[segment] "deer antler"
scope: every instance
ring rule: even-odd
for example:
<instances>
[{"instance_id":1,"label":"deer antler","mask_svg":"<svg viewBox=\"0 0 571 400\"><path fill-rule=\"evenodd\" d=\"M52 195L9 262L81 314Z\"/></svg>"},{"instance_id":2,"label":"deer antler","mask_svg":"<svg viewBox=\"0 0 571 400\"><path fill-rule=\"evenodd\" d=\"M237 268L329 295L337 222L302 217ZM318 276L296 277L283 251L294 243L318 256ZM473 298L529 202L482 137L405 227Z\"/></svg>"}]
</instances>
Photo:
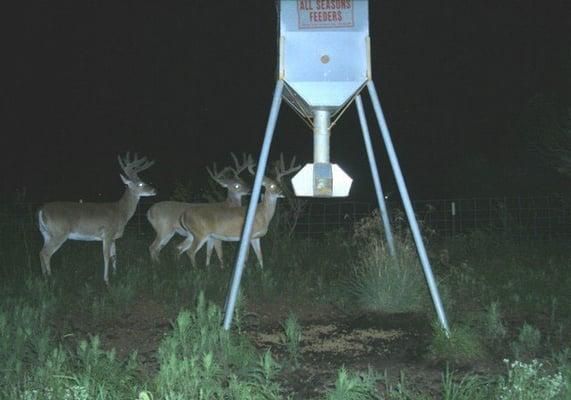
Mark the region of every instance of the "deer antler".
<instances>
[{"instance_id":1,"label":"deer antler","mask_svg":"<svg viewBox=\"0 0 571 400\"><path fill-rule=\"evenodd\" d=\"M223 187L224 187L228 186L221 180L225 177L225 174L229 171L234 171L231 167L227 166L222 171L218 172L216 163L214 161L213 166L213 170L212 170L208 167L206 167L207 170L211 178L216 182Z\"/></svg>"},{"instance_id":2,"label":"deer antler","mask_svg":"<svg viewBox=\"0 0 571 400\"><path fill-rule=\"evenodd\" d=\"M130 156L130 152L127 152L125 156L122 158L118 155L118 161L122 170L128 178L133 180L138 179L138 173L142 171L151 167L155 163L154 160L149 160L145 157L139 159L138 156L135 152L133 159L131 160Z\"/></svg>"},{"instance_id":3,"label":"deer antler","mask_svg":"<svg viewBox=\"0 0 571 400\"><path fill-rule=\"evenodd\" d=\"M242 153L242 157L243 161L240 163L238 160L237 156L232 152L231 153L231 157L232 157L234 161L235 167L233 170L236 176L237 176L243 171L246 169L251 170L249 169L253 168L256 164L251 155L247 155L246 153Z\"/></svg>"},{"instance_id":4,"label":"deer antler","mask_svg":"<svg viewBox=\"0 0 571 400\"><path fill-rule=\"evenodd\" d=\"M294 172L300 169L302 165L295 165L296 159L294 155L290 163L290 165L288 169L286 169L284 159L283 153L280 153L280 157L278 165L274 167L275 174L276 178L279 182L281 182L281 178L286 175Z\"/></svg>"}]
</instances>

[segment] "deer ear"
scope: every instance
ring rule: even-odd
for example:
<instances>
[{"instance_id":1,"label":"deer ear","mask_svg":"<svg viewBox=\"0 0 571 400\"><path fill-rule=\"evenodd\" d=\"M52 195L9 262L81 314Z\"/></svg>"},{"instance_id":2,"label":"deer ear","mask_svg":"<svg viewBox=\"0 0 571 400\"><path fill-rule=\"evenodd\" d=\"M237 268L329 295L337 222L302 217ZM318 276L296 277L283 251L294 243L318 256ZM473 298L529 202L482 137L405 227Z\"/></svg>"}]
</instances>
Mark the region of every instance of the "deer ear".
<instances>
[{"instance_id":1,"label":"deer ear","mask_svg":"<svg viewBox=\"0 0 571 400\"><path fill-rule=\"evenodd\" d=\"M120 174L120 176L124 184L127 185L131 182L129 179L122 174Z\"/></svg>"}]
</instances>

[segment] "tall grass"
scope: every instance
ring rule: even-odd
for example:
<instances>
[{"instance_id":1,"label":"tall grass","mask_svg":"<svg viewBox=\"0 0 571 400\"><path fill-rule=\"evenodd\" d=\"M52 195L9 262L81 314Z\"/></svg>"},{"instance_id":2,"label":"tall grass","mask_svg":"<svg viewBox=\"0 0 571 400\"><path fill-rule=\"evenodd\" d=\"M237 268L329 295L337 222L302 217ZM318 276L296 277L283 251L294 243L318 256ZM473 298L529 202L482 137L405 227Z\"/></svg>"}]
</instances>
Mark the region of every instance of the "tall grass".
<instances>
[{"instance_id":1,"label":"tall grass","mask_svg":"<svg viewBox=\"0 0 571 400\"><path fill-rule=\"evenodd\" d=\"M430 300L424 276L414 246L409 242L398 242L396 257L391 256L385 243L379 239L375 240L371 239L359 253L359 258L353 268L352 274L347 286L357 305L362 309L372 311L381 311L390 313L405 312L417 312L429 310Z\"/></svg>"}]
</instances>

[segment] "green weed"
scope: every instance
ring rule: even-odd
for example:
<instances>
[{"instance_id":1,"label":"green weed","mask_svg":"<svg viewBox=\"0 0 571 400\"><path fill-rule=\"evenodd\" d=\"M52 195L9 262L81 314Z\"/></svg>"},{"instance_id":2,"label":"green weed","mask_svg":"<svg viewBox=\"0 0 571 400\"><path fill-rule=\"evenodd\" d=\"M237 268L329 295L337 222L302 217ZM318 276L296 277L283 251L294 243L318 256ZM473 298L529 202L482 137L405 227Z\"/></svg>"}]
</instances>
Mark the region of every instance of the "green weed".
<instances>
[{"instance_id":1,"label":"green weed","mask_svg":"<svg viewBox=\"0 0 571 400\"><path fill-rule=\"evenodd\" d=\"M537 356L541 345L541 332L537 328L525 322L520 331L516 341L511 344L511 348L515 359L522 360L529 360Z\"/></svg>"},{"instance_id":2,"label":"green weed","mask_svg":"<svg viewBox=\"0 0 571 400\"><path fill-rule=\"evenodd\" d=\"M507 335L507 329L505 324L503 321L499 302L492 302L486 309L481 321L481 328L485 339L492 350L499 350L501 347Z\"/></svg>"},{"instance_id":3,"label":"green weed","mask_svg":"<svg viewBox=\"0 0 571 400\"><path fill-rule=\"evenodd\" d=\"M370 370L365 373L354 373L348 372L345 368L341 368L338 372L336 380L333 387L326 393L325 398L327 400L366 400L370 399L381 398L377 388L377 382L380 377L371 370Z\"/></svg>"},{"instance_id":4,"label":"green weed","mask_svg":"<svg viewBox=\"0 0 571 400\"><path fill-rule=\"evenodd\" d=\"M284 324L285 341L288 353L293 364L297 366L298 362L300 349L300 345L302 337L302 329L296 316L292 313L290 313Z\"/></svg>"},{"instance_id":5,"label":"green weed","mask_svg":"<svg viewBox=\"0 0 571 400\"><path fill-rule=\"evenodd\" d=\"M438 322L434 321L432 325L434 333L429 346L429 351L430 357L439 360L450 362L454 364L465 364L485 357L485 351L480 338L473 328L457 323L451 326L449 338Z\"/></svg>"},{"instance_id":6,"label":"green weed","mask_svg":"<svg viewBox=\"0 0 571 400\"><path fill-rule=\"evenodd\" d=\"M442 376L442 400L487 400L491 398L490 381L473 374L467 374L458 379L456 379L455 373L449 369L448 364Z\"/></svg>"},{"instance_id":7,"label":"green weed","mask_svg":"<svg viewBox=\"0 0 571 400\"><path fill-rule=\"evenodd\" d=\"M535 400L540 399L545 400L562 399L561 395L564 389L565 384L562 376L560 372L549 375L543 369L543 364L534 359L529 363L518 361L510 363L509 360L504 360L508 369L507 377L501 378L497 388L496 398L499 400Z\"/></svg>"}]
</instances>

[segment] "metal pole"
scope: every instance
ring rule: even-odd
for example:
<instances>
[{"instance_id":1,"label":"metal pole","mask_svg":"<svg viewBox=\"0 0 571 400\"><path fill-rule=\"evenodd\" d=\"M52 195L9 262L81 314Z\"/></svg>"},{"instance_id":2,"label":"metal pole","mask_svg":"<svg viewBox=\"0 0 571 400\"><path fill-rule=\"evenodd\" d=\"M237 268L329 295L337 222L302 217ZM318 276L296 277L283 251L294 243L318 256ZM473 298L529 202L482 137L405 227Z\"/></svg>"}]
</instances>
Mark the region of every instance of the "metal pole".
<instances>
[{"instance_id":1,"label":"metal pole","mask_svg":"<svg viewBox=\"0 0 571 400\"><path fill-rule=\"evenodd\" d=\"M385 234L389 248L390 255L394 257L395 255L395 250L394 241L386 205L376 161L371 142L370 135L362 101L360 95L357 95L355 99L361 127L364 141L375 188L376 193L384 228Z\"/></svg>"},{"instance_id":2,"label":"metal pole","mask_svg":"<svg viewBox=\"0 0 571 400\"><path fill-rule=\"evenodd\" d=\"M261 190L262 182L267 163L268 157L282 98L282 94L284 82L279 79L276 83L274 94L259 160L257 166L252 192L242 232L240 244L237 257L235 263L233 276L229 295L225 312L223 328L226 330L230 329L237 296L243 271L256 211Z\"/></svg>"},{"instance_id":3,"label":"metal pole","mask_svg":"<svg viewBox=\"0 0 571 400\"><path fill-rule=\"evenodd\" d=\"M385 145L403 203L409 224L411 228L424 272L436 311L441 324L447 335L450 334L449 328L445 313L425 248L415 216L395 150L391 139L390 134L373 81L369 79L367 86Z\"/></svg>"},{"instance_id":4,"label":"metal pole","mask_svg":"<svg viewBox=\"0 0 571 400\"><path fill-rule=\"evenodd\" d=\"M314 163L329 163L330 159L330 112L325 110L316 110L314 113L314 128L313 132L314 136Z\"/></svg>"}]
</instances>

